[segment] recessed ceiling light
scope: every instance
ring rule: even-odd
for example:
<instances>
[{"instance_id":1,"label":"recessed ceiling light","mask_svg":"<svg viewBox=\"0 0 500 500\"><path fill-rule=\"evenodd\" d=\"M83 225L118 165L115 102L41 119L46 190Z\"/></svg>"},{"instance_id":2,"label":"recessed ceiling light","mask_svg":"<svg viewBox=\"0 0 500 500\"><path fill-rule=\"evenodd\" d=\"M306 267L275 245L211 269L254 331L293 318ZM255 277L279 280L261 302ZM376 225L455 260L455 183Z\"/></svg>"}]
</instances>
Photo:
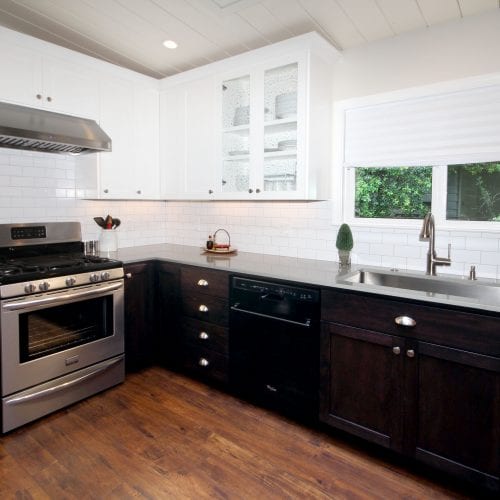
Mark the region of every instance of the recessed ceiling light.
<instances>
[{"instance_id":1,"label":"recessed ceiling light","mask_svg":"<svg viewBox=\"0 0 500 500\"><path fill-rule=\"evenodd\" d=\"M163 43L163 44L166 48L173 49L177 48L178 46L178 45L175 41L171 40L165 40Z\"/></svg>"}]
</instances>

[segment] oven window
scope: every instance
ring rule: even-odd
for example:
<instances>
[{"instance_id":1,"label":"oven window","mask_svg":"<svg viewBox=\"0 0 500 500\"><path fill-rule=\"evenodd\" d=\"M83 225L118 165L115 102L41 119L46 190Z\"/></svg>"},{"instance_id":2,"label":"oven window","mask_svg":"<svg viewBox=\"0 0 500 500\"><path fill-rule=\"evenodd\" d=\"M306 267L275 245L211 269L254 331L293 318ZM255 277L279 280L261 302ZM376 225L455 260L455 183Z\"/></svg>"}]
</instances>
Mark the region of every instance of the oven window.
<instances>
[{"instance_id":1,"label":"oven window","mask_svg":"<svg viewBox=\"0 0 500 500\"><path fill-rule=\"evenodd\" d=\"M107 296L100 298L92 299L24 313L19 316L20 340L20 359L22 363L28 361L113 335L113 296Z\"/></svg>"}]
</instances>

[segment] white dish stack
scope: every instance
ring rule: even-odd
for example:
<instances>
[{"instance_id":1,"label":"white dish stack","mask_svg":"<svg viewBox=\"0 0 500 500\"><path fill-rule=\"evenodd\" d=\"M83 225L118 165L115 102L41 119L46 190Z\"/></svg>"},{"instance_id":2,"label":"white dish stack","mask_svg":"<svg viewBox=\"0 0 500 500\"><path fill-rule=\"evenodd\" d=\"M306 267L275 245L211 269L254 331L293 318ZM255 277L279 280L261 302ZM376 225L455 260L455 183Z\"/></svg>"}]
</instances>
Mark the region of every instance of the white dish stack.
<instances>
[{"instance_id":1,"label":"white dish stack","mask_svg":"<svg viewBox=\"0 0 500 500\"><path fill-rule=\"evenodd\" d=\"M250 110L249 106L242 106L235 109L235 112L233 120L233 126L238 126L247 125L249 124L250 114Z\"/></svg>"},{"instance_id":2,"label":"white dish stack","mask_svg":"<svg viewBox=\"0 0 500 500\"><path fill-rule=\"evenodd\" d=\"M290 92L292 93L287 93L276 96L275 103L275 113L277 119L291 118L296 117L297 111L297 92Z\"/></svg>"}]
</instances>

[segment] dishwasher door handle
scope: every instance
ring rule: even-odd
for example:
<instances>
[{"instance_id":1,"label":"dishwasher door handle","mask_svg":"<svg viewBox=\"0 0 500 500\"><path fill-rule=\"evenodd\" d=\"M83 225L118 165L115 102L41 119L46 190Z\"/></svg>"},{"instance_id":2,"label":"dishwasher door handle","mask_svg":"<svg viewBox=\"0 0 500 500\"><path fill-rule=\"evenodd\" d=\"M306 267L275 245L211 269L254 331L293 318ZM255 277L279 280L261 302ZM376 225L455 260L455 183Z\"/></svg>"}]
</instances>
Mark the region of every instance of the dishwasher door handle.
<instances>
[{"instance_id":1,"label":"dishwasher door handle","mask_svg":"<svg viewBox=\"0 0 500 500\"><path fill-rule=\"evenodd\" d=\"M239 308L239 303L234 304L236 305L231 306L231 310L242 313L256 316L260 317L274 320L287 323L309 328L311 325L311 321L312 320L308 319L304 322L300 322L287 319L257 312Z\"/></svg>"}]
</instances>

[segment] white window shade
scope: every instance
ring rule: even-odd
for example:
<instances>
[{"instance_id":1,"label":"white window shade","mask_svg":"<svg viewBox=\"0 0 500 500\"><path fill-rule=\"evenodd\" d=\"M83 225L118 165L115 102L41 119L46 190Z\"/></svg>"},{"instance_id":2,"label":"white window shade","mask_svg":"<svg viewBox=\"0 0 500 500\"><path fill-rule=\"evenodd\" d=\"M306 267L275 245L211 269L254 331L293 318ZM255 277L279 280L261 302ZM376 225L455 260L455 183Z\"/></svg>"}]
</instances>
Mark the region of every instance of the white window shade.
<instances>
[{"instance_id":1,"label":"white window shade","mask_svg":"<svg viewBox=\"0 0 500 500\"><path fill-rule=\"evenodd\" d=\"M345 111L344 167L381 166L415 166L483 162L500 160L500 84L495 84L478 88L423 97L349 109Z\"/></svg>"}]
</instances>

